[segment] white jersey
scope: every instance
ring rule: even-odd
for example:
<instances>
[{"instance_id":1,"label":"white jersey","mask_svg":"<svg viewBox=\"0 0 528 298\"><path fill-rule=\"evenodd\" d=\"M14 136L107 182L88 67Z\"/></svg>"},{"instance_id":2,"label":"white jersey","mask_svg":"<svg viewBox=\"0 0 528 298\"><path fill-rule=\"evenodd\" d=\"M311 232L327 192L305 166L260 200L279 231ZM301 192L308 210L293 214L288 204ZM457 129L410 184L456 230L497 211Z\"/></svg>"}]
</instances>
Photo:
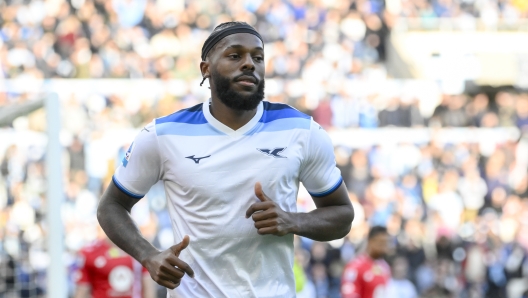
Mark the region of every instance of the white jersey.
<instances>
[{"instance_id":1,"label":"white jersey","mask_svg":"<svg viewBox=\"0 0 528 298\"><path fill-rule=\"evenodd\" d=\"M158 180L163 180L176 243L180 242L185 235L190 235L190 246L181 253L180 258L192 267L196 278L184 277L179 287L169 292L169 297L295 297L295 284L293 272L293 234L280 237L269 235L259 235L252 219L245 218L246 210L254 203L259 201L254 192L255 182L261 182L264 192L286 212L296 212L296 204L299 182L303 183L312 196L324 196L331 193L339 187L342 181L340 173L336 167L331 140L323 129L308 116L287 105L262 102L258 107L256 114L247 124L235 131L215 119L210 112L208 104L201 104L155 120L144 128L135 139L113 178L114 183L124 192L135 198L142 198Z\"/></svg>"}]
</instances>

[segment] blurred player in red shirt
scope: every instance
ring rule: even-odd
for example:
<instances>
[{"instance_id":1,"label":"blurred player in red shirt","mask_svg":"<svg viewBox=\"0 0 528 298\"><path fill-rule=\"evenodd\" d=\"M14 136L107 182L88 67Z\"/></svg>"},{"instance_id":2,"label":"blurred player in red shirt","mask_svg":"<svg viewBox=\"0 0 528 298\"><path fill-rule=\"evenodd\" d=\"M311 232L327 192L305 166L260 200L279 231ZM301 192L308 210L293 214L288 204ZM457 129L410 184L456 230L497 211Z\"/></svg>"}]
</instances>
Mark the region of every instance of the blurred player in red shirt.
<instances>
[{"instance_id":1,"label":"blurred player in red shirt","mask_svg":"<svg viewBox=\"0 0 528 298\"><path fill-rule=\"evenodd\" d=\"M367 244L366 253L359 256L349 262L345 268L342 278L341 289L342 298L387 298L386 287L390 279L390 267L383 258L388 253L389 245L389 236L385 227L375 226L369 232Z\"/></svg>"},{"instance_id":2,"label":"blurred player in red shirt","mask_svg":"<svg viewBox=\"0 0 528 298\"><path fill-rule=\"evenodd\" d=\"M108 238L102 236L102 238L83 248L80 252L80 267L76 274L76 280L77 286L74 298L155 298L155 285L152 281L148 271L139 263L112 243Z\"/></svg>"}]
</instances>

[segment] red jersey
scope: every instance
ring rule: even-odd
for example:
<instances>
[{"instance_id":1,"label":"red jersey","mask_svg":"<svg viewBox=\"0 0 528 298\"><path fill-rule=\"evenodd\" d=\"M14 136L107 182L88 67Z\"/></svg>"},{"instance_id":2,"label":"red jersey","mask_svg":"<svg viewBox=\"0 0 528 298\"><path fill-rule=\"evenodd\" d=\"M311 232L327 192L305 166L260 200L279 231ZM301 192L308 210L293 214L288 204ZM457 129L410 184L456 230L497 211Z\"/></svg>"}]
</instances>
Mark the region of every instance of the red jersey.
<instances>
[{"instance_id":1,"label":"red jersey","mask_svg":"<svg viewBox=\"0 0 528 298\"><path fill-rule=\"evenodd\" d=\"M349 262L345 268L342 278L341 289L342 298L384 298L387 296L385 290L391 276L389 265L382 259L380 260L374 260L367 255L362 255Z\"/></svg>"},{"instance_id":2,"label":"red jersey","mask_svg":"<svg viewBox=\"0 0 528 298\"><path fill-rule=\"evenodd\" d=\"M81 263L76 278L77 284L86 284L90 286L93 298L112 298L116 297L123 298L137 298L142 297L141 283L143 274L148 274L147 270L141 266L141 264L119 249L110 245L108 242L103 240L95 243L82 249L80 252Z\"/></svg>"}]
</instances>

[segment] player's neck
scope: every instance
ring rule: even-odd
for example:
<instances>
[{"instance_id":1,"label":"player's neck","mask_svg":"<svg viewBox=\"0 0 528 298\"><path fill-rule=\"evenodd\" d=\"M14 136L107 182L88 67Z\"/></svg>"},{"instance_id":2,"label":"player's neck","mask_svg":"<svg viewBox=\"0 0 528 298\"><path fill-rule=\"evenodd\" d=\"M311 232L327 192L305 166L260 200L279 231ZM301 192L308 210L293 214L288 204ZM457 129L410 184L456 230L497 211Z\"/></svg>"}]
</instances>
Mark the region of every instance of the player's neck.
<instances>
[{"instance_id":1,"label":"player's neck","mask_svg":"<svg viewBox=\"0 0 528 298\"><path fill-rule=\"evenodd\" d=\"M215 99L213 96L209 107L211 113L213 117L223 124L234 130L237 130L242 127L246 124L255 116L257 109L247 111L235 110L229 107L222 103L220 99Z\"/></svg>"}]
</instances>

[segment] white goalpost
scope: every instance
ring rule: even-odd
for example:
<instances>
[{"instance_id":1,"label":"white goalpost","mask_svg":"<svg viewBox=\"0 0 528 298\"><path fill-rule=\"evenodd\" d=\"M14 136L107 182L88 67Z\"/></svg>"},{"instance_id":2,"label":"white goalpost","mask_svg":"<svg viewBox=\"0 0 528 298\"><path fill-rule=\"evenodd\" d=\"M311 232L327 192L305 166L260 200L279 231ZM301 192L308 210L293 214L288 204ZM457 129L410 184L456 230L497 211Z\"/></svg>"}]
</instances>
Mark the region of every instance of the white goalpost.
<instances>
[{"instance_id":1,"label":"white goalpost","mask_svg":"<svg viewBox=\"0 0 528 298\"><path fill-rule=\"evenodd\" d=\"M62 149L59 138L61 129L60 116L60 105L58 97L56 93L50 93L46 95L45 106L47 121L47 131L48 141L46 153L46 171L48 184L47 191L47 231L48 235L47 240L47 247L50 261L47 273L47 297L67 298L67 284L66 269L64 265L64 230L61 217L61 209L64 199L62 180L62 170L61 161Z\"/></svg>"}]
</instances>

